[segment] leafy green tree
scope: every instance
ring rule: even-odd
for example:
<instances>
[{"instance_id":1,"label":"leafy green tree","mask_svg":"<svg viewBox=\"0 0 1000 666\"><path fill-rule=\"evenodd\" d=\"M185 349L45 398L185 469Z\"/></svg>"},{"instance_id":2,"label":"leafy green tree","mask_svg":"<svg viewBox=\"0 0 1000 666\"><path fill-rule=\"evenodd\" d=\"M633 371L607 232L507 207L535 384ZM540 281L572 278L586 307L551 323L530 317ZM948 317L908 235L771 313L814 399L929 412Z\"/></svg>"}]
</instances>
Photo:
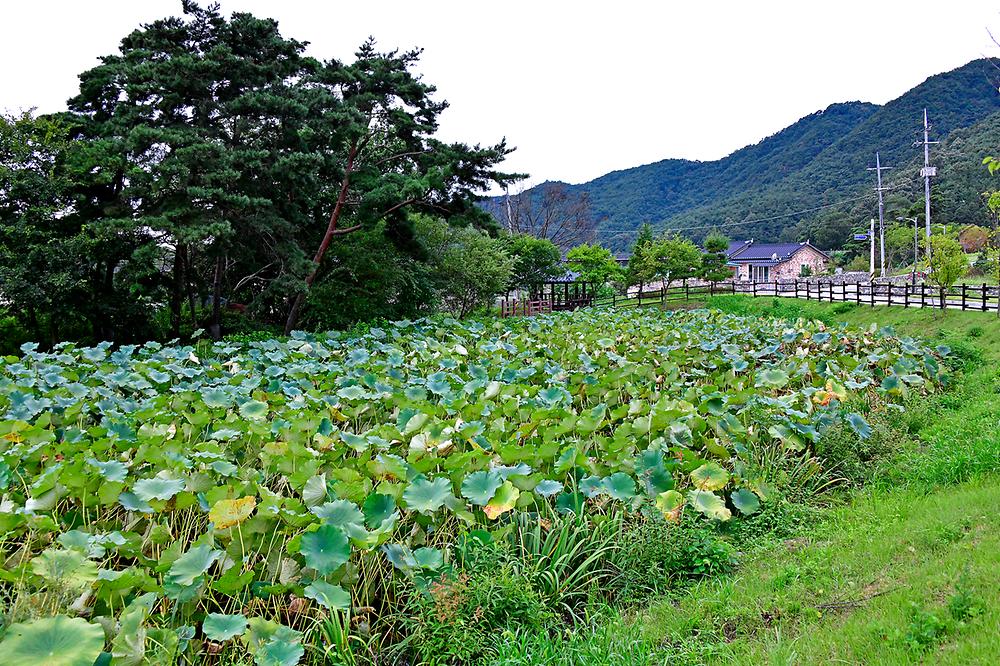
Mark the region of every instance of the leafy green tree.
<instances>
[{"instance_id":1,"label":"leafy green tree","mask_svg":"<svg viewBox=\"0 0 1000 666\"><path fill-rule=\"evenodd\" d=\"M720 233L712 232L705 239L703 243L705 252L702 256L699 272L699 276L710 282L719 282L731 276L732 272L726 267L727 259L726 252L729 246L729 239Z\"/></svg>"},{"instance_id":2,"label":"leafy green tree","mask_svg":"<svg viewBox=\"0 0 1000 666\"><path fill-rule=\"evenodd\" d=\"M642 274L646 282L654 280L661 280L665 287L669 287L672 282L696 276L700 268L702 253L694 243L688 239L677 236L669 236L658 239L640 249L641 258L640 262Z\"/></svg>"},{"instance_id":3,"label":"leafy green tree","mask_svg":"<svg viewBox=\"0 0 1000 666\"><path fill-rule=\"evenodd\" d=\"M158 254L146 231L125 225L95 227L87 213L95 186L88 182L95 163L88 144L74 139L72 125L65 117L23 115L0 118L0 302L18 316L35 340L54 343L65 337L120 340L144 339L155 333L148 313L159 295L154 268Z\"/></svg>"},{"instance_id":4,"label":"leafy green tree","mask_svg":"<svg viewBox=\"0 0 1000 666\"><path fill-rule=\"evenodd\" d=\"M417 237L424 246L430 258L432 277L438 305L455 316L462 318L492 304L495 298L506 290L510 282L515 261L507 252L501 239L491 237L472 226L456 226L440 219L416 214L414 220Z\"/></svg>"},{"instance_id":5,"label":"leafy green tree","mask_svg":"<svg viewBox=\"0 0 1000 666\"><path fill-rule=\"evenodd\" d=\"M333 330L350 328L355 322L382 319L393 320L417 317L429 313L437 298L432 266L426 261L400 250L387 239L382 228L374 228L353 234L332 245L322 271L309 293L309 298L303 312L302 324L313 330Z\"/></svg>"},{"instance_id":6,"label":"leafy green tree","mask_svg":"<svg viewBox=\"0 0 1000 666\"><path fill-rule=\"evenodd\" d=\"M580 281L594 283L600 285L605 285L620 279L622 272L613 255L609 250L599 245L592 245L584 243L569 250L566 257L569 268L578 273Z\"/></svg>"},{"instance_id":7,"label":"leafy green tree","mask_svg":"<svg viewBox=\"0 0 1000 666\"><path fill-rule=\"evenodd\" d=\"M560 249L551 241L545 238L537 238L528 234L513 234L502 237L504 248L514 261L510 288L532 289L544 282L559 277L563 272Z\"/></svg>"},{"instance_id":8,"label":"leafy green tree","mask_svg":"<svg viewBox=\"0 0 1000 666\"><path fill-rule=\"evenodd\" d=\"M932 282L942 287L950 287L968 272L969 265L968 257L963 251L959 242L946 236L938 235L933 235L930 240L931 248L930 270L929 277Z\"/></svg>"},{"instance_id":9,"label":"leafy green tree","mask_svg":"<svg viewBox=\"0 0 1000 666\"><path fill-rule=\"evenodd\" d=\"M643 223L639 230L635 240L631 248L631 252L626 269L626 281L629 286L638 285L641 289L646 277L641 265L642 249L650 244L654 241L654 233L651 225L647 223Z\"/></svg>"},{"instance_id":10,"label":"leafy green tree","mask_svg":"<svg viewBox=\"0 0 1000 666\"><path fill-rule=\"evenodd\" d=\"M462 143L445 143L435 138L439 116L448 104L434 99L435 87L427 83L414 70L421 51L379 53L370 39L358 51L354 62L347 65L332 61L324 64L305 80L305 95L316 96L305 125L320 139L315 146L335 168L334 188L324 200L328 215L318 235L311 227L305 236L318 244L286 318L286 333L296 327L304 297L318 275L326 252L334 239L384 222L386 233L398 246L413 248L416 241L408 213L421 211L481 226L496 225L492 217L474 204L491 185L507 186L522 177L497 171L496 167L511 151L504 142L488 147L472 146Z\"/></svg>"}]
</instances>

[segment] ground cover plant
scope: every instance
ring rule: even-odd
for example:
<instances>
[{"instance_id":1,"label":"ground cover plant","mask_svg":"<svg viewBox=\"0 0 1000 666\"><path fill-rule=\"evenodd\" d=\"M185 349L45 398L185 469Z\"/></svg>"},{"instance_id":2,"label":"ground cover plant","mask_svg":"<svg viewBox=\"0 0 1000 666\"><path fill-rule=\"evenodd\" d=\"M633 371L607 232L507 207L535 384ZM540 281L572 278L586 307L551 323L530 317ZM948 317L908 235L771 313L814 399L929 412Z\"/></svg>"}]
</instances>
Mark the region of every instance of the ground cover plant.
<instances>
[{"instance_id":1,"label":"ground cover plant","mask_svg":"<svg viewBox=\"0 0 1000 666\"><path fill-rule=\"evenodd\" d=\"M4 558L0 574L5 630L0 647L18 663L37 663L43 653L55 663L88 664L106 652L119 664L249 654L258 665L342 661L376 655L394 644L411 658L406 629L452 644L433 620L461 611L539 618L522 636L544 635L550 620L583 624L588 580L613 580L615 560L588 557L611 544L608 533L627 529L628 516L657 516L659 521L725 521L765 510L776 494L771 480L761 475L755 450L776 446L790 458L805 456L830 429L847 428L864 438L871 430L865 415L890 410L912 393L934 392L947 378L942 356L948 352L876 330L736 316L703 310L678 313L634 309L589 311L494 322L424 320L376 326L358 337L300 334L288 339L206 345L60 346L45 354L30 345L0 363L0 543ZM690 552L707 553L698 576L730 567L730 551L697 537ZM487 645L475 652L442 657L441 662L480 658ZM499 574L484 581L474 571L484 563ZM410 609L409 621L393 622Z\"/></svg>"}]
</instances>

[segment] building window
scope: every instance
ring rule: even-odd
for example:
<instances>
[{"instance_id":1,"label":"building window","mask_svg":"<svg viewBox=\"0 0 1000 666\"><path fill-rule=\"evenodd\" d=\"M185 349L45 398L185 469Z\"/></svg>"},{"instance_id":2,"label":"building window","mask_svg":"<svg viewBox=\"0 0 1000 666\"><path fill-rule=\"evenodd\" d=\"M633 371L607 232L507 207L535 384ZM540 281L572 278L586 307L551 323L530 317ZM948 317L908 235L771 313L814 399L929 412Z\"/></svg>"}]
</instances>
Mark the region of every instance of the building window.
<instances>
[{"instance_id":1,"label":"building window","mask_svg":"<svg viewBox=\"0 0 1000 666\"><path fill-rule=\"evenodd\" d=\"M766 266L751 266L753 282L766 282L770 281L770 267Z\"/></svg>"}]
</instances>

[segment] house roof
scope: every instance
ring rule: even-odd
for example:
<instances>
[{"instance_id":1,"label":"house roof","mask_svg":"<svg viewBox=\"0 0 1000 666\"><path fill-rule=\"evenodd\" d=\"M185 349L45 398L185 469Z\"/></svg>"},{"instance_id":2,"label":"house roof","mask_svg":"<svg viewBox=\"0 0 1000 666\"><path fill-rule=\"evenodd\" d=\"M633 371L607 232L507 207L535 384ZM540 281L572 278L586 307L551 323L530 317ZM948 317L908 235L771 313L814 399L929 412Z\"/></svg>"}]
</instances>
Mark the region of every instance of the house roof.
<instances>
[{"instance_id":1,"label":"house roof","mask_svg":"<svg viewBox=\"0 0 1000 666\"><path fill-rule=\"evenodd\" d=\"M808 246L825 257L829 256L813 246L807 241L799 243L756 243L753 239L739 243L731 243L727 257L730 261L742 263L753 263L761 265L773 265L789 260L796 252Z\"/></svg>"}]
</instances>

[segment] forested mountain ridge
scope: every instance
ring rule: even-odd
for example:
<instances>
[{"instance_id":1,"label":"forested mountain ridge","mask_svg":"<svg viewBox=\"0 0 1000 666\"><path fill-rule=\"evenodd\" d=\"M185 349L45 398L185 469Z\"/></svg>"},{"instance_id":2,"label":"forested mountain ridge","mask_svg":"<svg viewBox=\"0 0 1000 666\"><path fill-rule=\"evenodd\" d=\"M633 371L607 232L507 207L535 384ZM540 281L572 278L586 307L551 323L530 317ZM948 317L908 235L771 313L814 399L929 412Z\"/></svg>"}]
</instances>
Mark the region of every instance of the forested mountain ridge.
<instances>
[{"instance_id":1,"label":"forested mountain ridge","mask_svg":"<svg viewBox=\"0 0 1000 666\"><path fill-rule=\"evenodd\" d=\"M777 133L719 160L707 162L671 159L607 174L585 184L566 186L569 191L588 195L594 216L599 220L597 239L615 251L628 248L639 226L647 221L658 229L679 229L698 239L713 225L731 228L731 235L773 240L788 236L791 228L815 215L818 207L844 201L821 211L855 215L866 202L858 199L871 191L873 175L865 169L874 165L875 152L879 150L883 163L896 167L895 180L909 176L899 171L914 162L921 150L912 143L919 138L923 108L927 107L933 126L931 139L944 140L951 132L977 124L1000 110L1000 93L996 90L1000 72L990 61L981 58L952 71L936 75L884 105L857 102L839 103L805 117ZM950 172L940 169L940 186L949 189ZM499 197L488 204L495 215L502 216ZM957 191L952 198L968 200L973 194ZM971 206L963 205L961 210L970 215ZM769 220L744 224L740 221L763 219ZM984 209L973 216L986 216ZM809 213L789 215L807 209Z\"/></svg>"}]
</instances>

